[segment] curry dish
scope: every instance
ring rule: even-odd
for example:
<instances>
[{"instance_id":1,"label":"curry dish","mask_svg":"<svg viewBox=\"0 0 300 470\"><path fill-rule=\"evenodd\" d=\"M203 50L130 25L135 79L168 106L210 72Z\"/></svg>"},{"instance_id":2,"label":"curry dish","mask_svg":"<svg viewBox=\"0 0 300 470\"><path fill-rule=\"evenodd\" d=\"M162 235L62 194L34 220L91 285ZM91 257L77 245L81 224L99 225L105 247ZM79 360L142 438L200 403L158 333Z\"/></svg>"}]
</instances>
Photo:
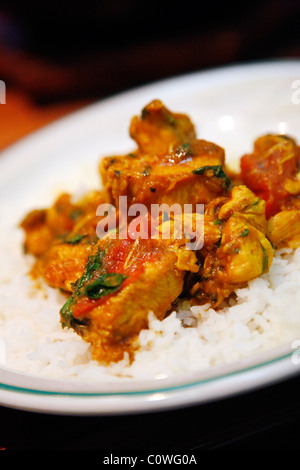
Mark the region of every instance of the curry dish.
<instances>
[{"instance_id":1,"label":"curry dish","mask_svg":"<svg viewBox=\"0 0 300 470\"><path fill-rule=\"evenodd\" d=\"M71 328L92 346L92 358L104 363L121 360L126 351L133 359L139 332L148 326L148 312L153 312L158 319L163 319L184 298L195 304L210 303L216 310L231 297L238 288L268 271L272 263L274 250L286 247L295 248L300 246L300 148L293 138L283 135L265 135L255 140L253 152L242 156L240 174L233 174L227 167L224 150L214 143L197 138L193 124L187 115L174 113L168 110L160 100L154 100L143 109L140 116L133 117L130 126L130 135L137 145L133 152L122 156L110 156L101 160L99 170L104 188L92 191L79 200L74 200L71 194L61 194L50 208L32 210L22 221L25 251L36 257L31 275L42 278L50 286L65 292L67 299L60 311L61 326ZM160 214L158 222L159 235L171 227L170 237L150 236L150 216L143 217L143 228L138 237L132 237L127 224L136 218L127 214L126 223L120 216L120 199L126 195L128 205L142 204L151 212L152 205L190 205L192 226L198 205L204 204L202 244L191 249L186 249L191 237L184 230L181 237L175 236L174 223L177 216ZM98 236L97 226L108 214L98 214L97 209L102 204L112 205L116 209L117 223L113 236Z\"/></svg>"}]
</instances>

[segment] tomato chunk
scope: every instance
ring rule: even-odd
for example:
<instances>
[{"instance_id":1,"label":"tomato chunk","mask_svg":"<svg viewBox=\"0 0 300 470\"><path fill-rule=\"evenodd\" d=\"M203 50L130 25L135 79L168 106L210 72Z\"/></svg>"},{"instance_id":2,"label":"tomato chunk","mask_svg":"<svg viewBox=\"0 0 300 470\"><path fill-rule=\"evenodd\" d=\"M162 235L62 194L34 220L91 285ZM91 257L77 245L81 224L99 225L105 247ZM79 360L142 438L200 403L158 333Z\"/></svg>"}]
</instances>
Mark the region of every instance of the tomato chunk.
<instances>
[{"instance_id":1,"label":"tomato chunk","mask_svg":"<svg viewBox=\"0 0 300 470\"><path fill-rule=\"evenodd\" d=\"M288 181L297 182L297 175L300 158L300 152L293 139L288 138L285 136L267 135L256 140L253 153L244 155L241 159L241 174L243 182L258 196L266 201L266 215L268 219L286 207L292 195L289 189L291 185L288 185Z\"/></svg>"}]
</instances>

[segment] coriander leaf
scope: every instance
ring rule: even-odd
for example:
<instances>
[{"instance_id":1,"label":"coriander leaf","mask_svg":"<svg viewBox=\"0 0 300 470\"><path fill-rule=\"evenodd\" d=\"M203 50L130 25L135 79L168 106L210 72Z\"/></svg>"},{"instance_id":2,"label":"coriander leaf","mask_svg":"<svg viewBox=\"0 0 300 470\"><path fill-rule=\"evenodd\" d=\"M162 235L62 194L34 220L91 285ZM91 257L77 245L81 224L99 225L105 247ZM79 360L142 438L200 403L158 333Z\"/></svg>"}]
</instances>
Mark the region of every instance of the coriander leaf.
<instances>
[{"instance_id":1,"label":"coriander leaf","mask_svg":"<svg viewBox=\"0 0 300 470\"><path fill-rule=\"evenodd\" d=\"M260 243L261 248L263 253L262 272L262 274L266 273L268 270L268 256L267 251L264 246Z\"/></svg>"},{"instance_id":2,"label":"coriander leaf","mask_svg":"<svg viewBox=\"0 0 300 470\"><path fill-rule=\"evenodd\" d=\"M63 306L60 311L61 317L62 317L64 321L63 321L62 325L65 326L69 325L71 318L72 320L72 315L73 299L72 294Z\"/></svg>"},{"instance_id":3,"label":"coriander leaf","mask_svg":"<svg viewBox=\"0 0 300 470\"><path fill-rule=\"evenodd\" d=\"M70 214L70 218L73 220L75 220L83 214L83 210L78 208L74 208Z\"/></svg>"},{"instance_id":4,"label":"coriander leaf","mask_svg":"<svg viewBox=\"0 0 300 470\"><path fill-rule=\"evenodd\" d=\"M61 316L63 320L63 326L70 326L73 318L73 308L77 298L81 297L83 294L83 287L90 279L92 275L95 270L100 269L101 265L101 259L104 254L99 248L95 254L89 256L84 273L73 285L74 290L69 298L62 307L60 311Z\"/></svg>"},{"instance_id":5,"label":"coriander leaf","mask_svg":"<svg viewBox=\"0 0 300 470\"><path fill-rule=\"evenodd\" d=\"M183 144L178 147L176 152L177 154L178 155L182 157L192 156L192 151L191 144L188 142Z\"/></svg>"},{"instance_id":6,"label":"coriander leaf","mask_svg":"<svg viewBox=\"0 0 300 470\"><path fill-rule=\"evenodd\" d=\"M239 236L242 237L246 237L249 233L249 229L247 228L242 232L241 232Z\"/></svg>"},{"instance_id":7,"label":"coriander leaf","mask_svg":"<svg viewBox=\"0 0 300 470\"><path fill-rule=\"evenodd\" d=\"M231 183L231 181L224 171L222 165L218 165L212 166L207 165L194 170L193 169L193 173L197 175L204 175L208 170L213 171L214 176L215 176L224 180L224 185L225 187L229 187Z\"/></svg>"},{"instance_id":8,"label":"coriander leaf","mask_svg":"<svg viewBox=\"0 0 300 470\"><path fill-rule=\"evenodd\" d=\"M86 237L86 234L81 234L83 235L77 234L75 234L75 235L71 237L67 237L64 241L66 243L71 244L75 244L79 243L82 239Z\"/></svg>"},{"instance_id":9,"label":"coriander leaf","mask_svg":"<svg viewBox=\"0 0 300 470\"><path fill-rule=\"evenodd\" d=\"M117 290L126 277L121 274L115 273L107 273L102 275L97 279L91 283L85 286L84 291L84 295L91 299L96 299L100 298Z\"/></svg>"}]
</instances>

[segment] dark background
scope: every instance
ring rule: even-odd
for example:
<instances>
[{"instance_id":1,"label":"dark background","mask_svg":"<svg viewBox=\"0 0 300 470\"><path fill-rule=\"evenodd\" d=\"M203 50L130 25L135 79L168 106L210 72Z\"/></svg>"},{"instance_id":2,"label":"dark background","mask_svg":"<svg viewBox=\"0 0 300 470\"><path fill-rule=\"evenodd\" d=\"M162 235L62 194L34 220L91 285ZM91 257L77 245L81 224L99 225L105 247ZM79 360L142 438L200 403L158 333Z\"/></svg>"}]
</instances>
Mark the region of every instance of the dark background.
<instances>
[{"instance_id":1,"label":"dark background","mask_svg":"<svg viewBox=\"0 0 300 470\"><path fill-rule=\"evenodd\" d=\"M9 103L0 110L0 134L11 132L10 141L25 133L79 104L93 101L135 86L179 74L241 62L293 57L300 57L300 0L235 2L167 2L155 0L148 2L136 2L129 0L70 1L62 0L57 2L9 0L0 2L0 78L6 82ZM167 451L233 449L297 449L299 445L300 411L299 391L300 379L295 378L273 386L214 403L158 413L116 417L86 417L54 416L0 408L0 448L8 450L68 450L129 451L134 449ZM33 107L25 107L21 97L26 96ZM18 99L11 98L12 91L16 91ZM20 106L23 119L18 121ZM10 98L16 107L9 108ZM44 119L50 108L52 114ZM52 109L60 109L58 115Z\"/></svg>"},{"instance_id":2,"label":"dark background","mask_svg":"<svg viewBox=\"0 0 300 470\"><path fill-rule=\"evenodd\" d=\"M16 86L32 96L39 103L78 99L96 99L151 81L191 71L238 62L300 56L299 30L300 0L235 2L230 0L222 2L198 1L173 2L160 0L145 2L129 0L90 0L76 1L66 0L47 2L39 0L27 1L4 0L0 4L0 77L10 86Z\"/></svg>"}]
</instances>

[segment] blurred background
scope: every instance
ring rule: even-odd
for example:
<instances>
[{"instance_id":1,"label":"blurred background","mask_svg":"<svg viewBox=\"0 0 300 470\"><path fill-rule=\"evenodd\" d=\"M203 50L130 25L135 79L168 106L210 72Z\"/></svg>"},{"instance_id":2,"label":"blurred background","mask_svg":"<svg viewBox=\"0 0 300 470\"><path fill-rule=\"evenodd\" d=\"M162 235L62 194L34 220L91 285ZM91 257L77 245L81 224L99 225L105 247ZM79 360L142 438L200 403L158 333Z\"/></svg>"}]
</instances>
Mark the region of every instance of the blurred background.
<instances>
[{"instance_id":1,"label":"blurred background","mask_svg":"<svg viewBox=\"0 0 300 470\"><path fill-rule=\"evenodd\" d=\"M239 62L270 59L300 57L300 0L272 0L244 2L194 2L186 1L182 3L159 0L148 2L129 0L86 0L81 2L66 0L56 2L1 0L0 5L0 79L6 83L6 106L0 106L0 149L35 129L59 117L91 102L133 87L176 75Z\"/></svg>"},{"instance_id":2,"label":"blurred background","mask_svg":"<svg viewBox=\"0 0 300 470\"><path fill-rule=\"evenodd\" d=\"M0 79L6 83L6 104L0 104L0 151L27 134L59 118L92 102L143 84L181 74L250 61L261 61L280 58L300 58L300 0L264 0L211 2L192 1L174 2L159 0L143 1L125 0L63 0L50 2L38 0L0 0ZM201 424L196 435L194 426L184 426L184 436L178 432L181 423L191 423L194 419L194 410L176 410L175 414L166 414L157 426L157 414L150 415L146 422L143 414L129 423L125 416L91 421L89 417L73 420L11 410L5 408L1 410L0 441L12 449L45 449L44 445L63 447L66 439L71 449L86 449L113 444L120 449L120 432L125 431L124 447L131 438L155 447L160 439L161 445L193 445L197 448L216 449L222 447L239 448L296 448L299 443L299 378L296 383L283 384L278 388L264 390L259 394L234 398L235 407L233 412L232 401L215 403L201 410ZM83 434L77 431L82 428L86 430Z\"/></svg>"}]
</instances>

